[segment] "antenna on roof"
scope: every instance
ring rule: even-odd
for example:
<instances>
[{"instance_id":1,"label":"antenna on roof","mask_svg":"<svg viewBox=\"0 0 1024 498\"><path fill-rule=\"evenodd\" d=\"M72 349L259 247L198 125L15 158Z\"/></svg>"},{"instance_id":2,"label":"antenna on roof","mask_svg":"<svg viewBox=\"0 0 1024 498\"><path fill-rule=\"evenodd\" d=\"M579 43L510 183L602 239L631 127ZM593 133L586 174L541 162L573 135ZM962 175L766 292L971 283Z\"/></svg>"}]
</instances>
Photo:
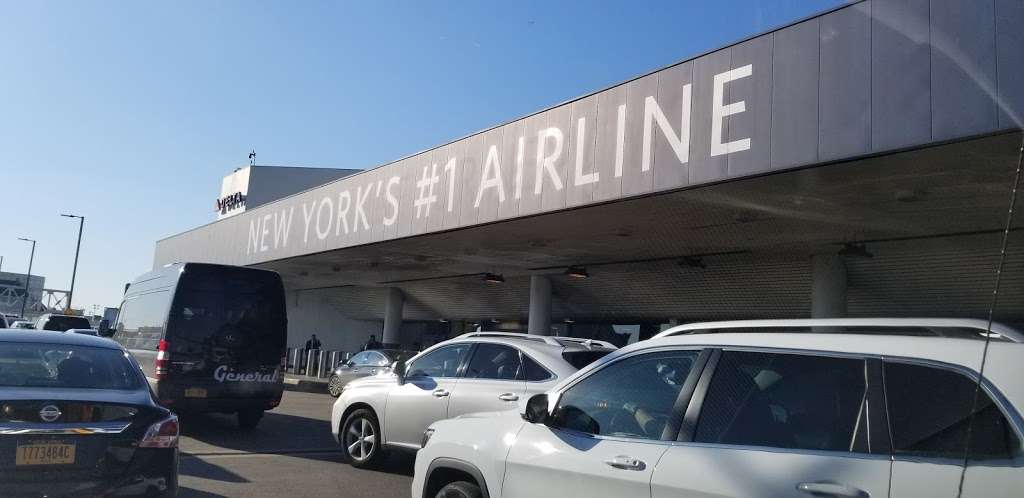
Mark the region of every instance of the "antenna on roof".
<instances>
[{"instance_id":1,"label":"antenna on roof","mask_svg":"<svg viewBox=\"0 0 1024 498\"><path fill-rule=\"evenodd\" d=\"M255 166L255 162L256 154L254 149L252 149L248 157L249 157L250 162L250 166Z\"/></svg>"}]
</instances>

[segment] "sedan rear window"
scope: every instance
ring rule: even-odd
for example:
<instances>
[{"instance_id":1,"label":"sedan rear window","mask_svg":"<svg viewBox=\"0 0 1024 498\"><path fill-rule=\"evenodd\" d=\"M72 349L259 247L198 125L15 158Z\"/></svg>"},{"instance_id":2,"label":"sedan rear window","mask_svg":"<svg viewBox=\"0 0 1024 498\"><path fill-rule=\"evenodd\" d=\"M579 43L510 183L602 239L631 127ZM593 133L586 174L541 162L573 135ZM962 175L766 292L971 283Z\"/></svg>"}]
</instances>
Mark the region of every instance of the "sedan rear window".
<instances>
[{"instance_id":1,"label":"sedan rear window","mask_svg":"<svg viewBox=\"0 0 1024 498\"><path fill-rule=\"evenodd\" d=\"M83 346L37 343L0 343L0 387L47 387L134 390L141 386L141 375L125 353L118 350Z\"/></svg>"},{"instance_id":2,"label":"sedan rear window","mask_svg":"<svg viewBox=\"0 0 1024 498\"><path fill-rule=\"evenodd\" d=\"M563 352L562 357L570 364L577 369L581 369L599 359L611 353L613 350L593 350L589 351L581 351Z\"/></svg>"},{"instance_id":3,"label":"sedan rear window","mask_svg":"<svg viewBox=\"0 0 1024 498\"><path fill-rule=\"evenodd\" d=\"M92 328L91 323L85 317L67 316L51 316L45 321L43 328L44 330L55 331L66 331L70 329L87 329Z\"/></svg>"}]
</instances>

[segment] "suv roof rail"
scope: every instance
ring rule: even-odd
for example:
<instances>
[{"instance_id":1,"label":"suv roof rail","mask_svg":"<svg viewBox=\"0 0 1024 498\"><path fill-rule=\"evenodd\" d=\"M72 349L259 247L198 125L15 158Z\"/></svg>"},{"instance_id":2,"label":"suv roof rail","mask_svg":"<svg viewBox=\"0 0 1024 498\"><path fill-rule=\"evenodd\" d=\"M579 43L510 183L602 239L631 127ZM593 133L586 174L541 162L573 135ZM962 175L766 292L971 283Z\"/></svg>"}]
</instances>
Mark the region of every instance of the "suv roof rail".
<instances>
[{"instance_id":1,"label":"suv roof rail","mask_svg":"<svg viewBox=\"0 0 1024 498\"><path fill-rule=\"evenodd\" d=\"M773 331L762 329L788 329L779 332L805 332L827 334L846 333L903 336L922 336L970 339L991 339L1024 344L1024 333L1000 323L979 319L939 318L837 318L835 319L787 319L747 320L691 323L674 327L657 334L655 338L669 337L690 334L752 332L769 333Z\"/></svg>"},{"instance_id":2,"label":"suv roof rail","mask_svg":"<svg viewBox=\"0 0 1024 498\"><path fill-rule=\"evenodd\" d=\"M484 331L472 332L460 335L455 339L475 338L511 338L541 342L555 346L563 346L555 338L548 336L534 335L514 332Z\"/></svg>"},{"instance_id":3,"label":"suv roof rail","mask_svg":"<svg viewBox=\"0 0 1024 498\"><path fill-rule=\"evenodd\" d=\"M617 349L617 346L609 342L600 340L580 338L570 337L555 337L554 340L561 342L566 342L576 344L580 344L588 348L592 348L596 346L611 349Z\"/></svg>"},{"instance_id":4,"label":"suv roof rail","mask_svg":"<svg viewBox=\"0 0 1024 498\"><path fill-rule=\"evenodd\" d=\"M588 348L596 347L600 347L612 349L618 349L615 345L606 341L583 338L569 337L561 337L545 336L513 332L487 331L480 331L478 332L472 332L460 335L455 339L474 338L511 338L539 342L543 342L550 345L564 347L568 345L581 345Z\"/></svg>"}]
</instances>

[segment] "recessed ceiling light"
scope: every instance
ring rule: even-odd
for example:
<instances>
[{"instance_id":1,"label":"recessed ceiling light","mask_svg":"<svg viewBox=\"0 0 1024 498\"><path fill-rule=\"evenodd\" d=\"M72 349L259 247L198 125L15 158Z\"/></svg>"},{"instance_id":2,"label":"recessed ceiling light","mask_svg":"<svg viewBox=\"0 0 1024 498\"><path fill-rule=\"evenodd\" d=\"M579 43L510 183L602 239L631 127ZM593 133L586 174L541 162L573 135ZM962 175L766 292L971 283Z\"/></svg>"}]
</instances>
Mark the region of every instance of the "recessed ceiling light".
<instances>
[{"instance_id":1,"label":"recessed ceiling light","mask_svg":"<svg viewBox=\"0 0 1024 498\"><path fill-rule=\"evenodd\" d=\"M487 273L483 275L483 280L488 283L504 283L505 280L502 274Z\"/></svg>"},{"instance_id":2,"label":"recessed ceiling light","mask_svg":"<svg viewBox=\"0 0 1024 498\"><path fill-rule=\"evenodd\" d=\"M564 271L565 275L574 278L588 278L589 275L585 267L581 266L570 266Z\"/></svg>"}]
</instances>

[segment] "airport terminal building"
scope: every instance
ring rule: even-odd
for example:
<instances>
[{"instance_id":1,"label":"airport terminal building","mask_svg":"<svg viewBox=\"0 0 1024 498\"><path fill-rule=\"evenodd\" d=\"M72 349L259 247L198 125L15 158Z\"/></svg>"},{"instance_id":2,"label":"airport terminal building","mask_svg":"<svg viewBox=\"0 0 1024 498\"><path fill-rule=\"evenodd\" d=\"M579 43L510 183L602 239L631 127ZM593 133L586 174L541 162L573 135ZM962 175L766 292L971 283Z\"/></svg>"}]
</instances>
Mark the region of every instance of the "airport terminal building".
<instances>
[{"instance_id":1,"label":"airport terminal building","mask_svg":"<svg viewBox=\"0 0 1024 498\"><path fill-rule=\"evenodd\" d=\"M1024 94L1024 5L1012 0L980 2L966 13L948 1L869 0L850 4L437 147L365 171L246 167L248 180L226 179L215 222L156 242L154 267L177 261L211 262L273 269L283 276L287 292L290 346L299 346L314 332L328 349L355 350L373 332L386 343L424 346L448 335L476 328L625 339L645 337L668 324L706 320L797 317L877 316L988 317L1020 152ZM1019 216L1010 231L1001 274L997 320L1024 323L1024 237ZM258 186L259 175L277 175L273 188Z\"/></svg>"}]
</instances>

